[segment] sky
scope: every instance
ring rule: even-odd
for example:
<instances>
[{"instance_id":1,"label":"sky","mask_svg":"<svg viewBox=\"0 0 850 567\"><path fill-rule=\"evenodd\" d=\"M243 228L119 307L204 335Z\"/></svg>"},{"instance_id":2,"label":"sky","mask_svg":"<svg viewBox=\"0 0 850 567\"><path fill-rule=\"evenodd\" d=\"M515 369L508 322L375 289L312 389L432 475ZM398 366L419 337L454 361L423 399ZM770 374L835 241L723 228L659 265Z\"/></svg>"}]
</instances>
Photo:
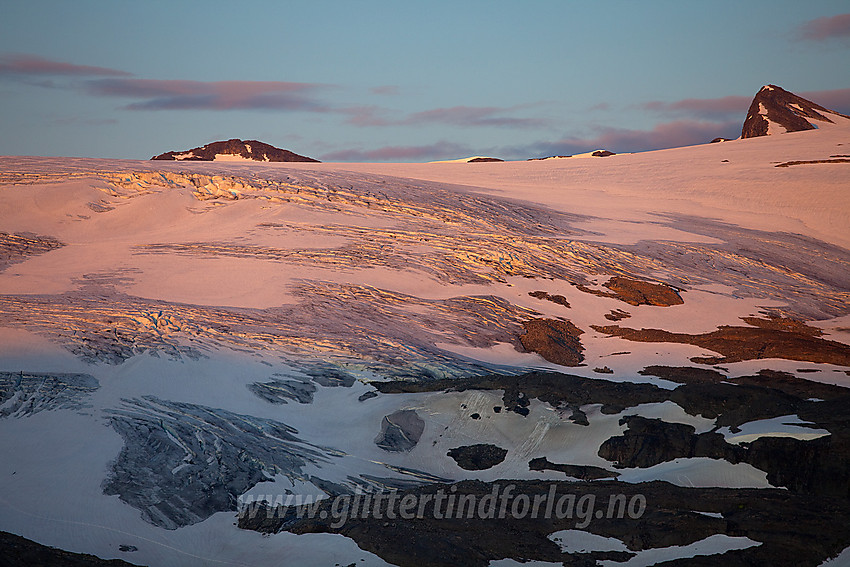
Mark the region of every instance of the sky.
<instances>
[{"instance_id":1,"label":"sky","mask_svg":"<svg viewBox=\"0 0 850 567\"><path fill-rule=\"evenodd\" d=\"M564 0L415 1L301 0L253 1L1 0L0 13L0 154L142 159L171 150L184 150L229 138L255 139L324 161L351 162L417 162L483 155L512 160L579 153L601 148L621 153L705 143L718 136L737 138L751 99L763 84L775 84L830 108L850 115L850 7L845 0L766 0L698 2L664 1L573 2Z\"/></svg>"}]
</instances>

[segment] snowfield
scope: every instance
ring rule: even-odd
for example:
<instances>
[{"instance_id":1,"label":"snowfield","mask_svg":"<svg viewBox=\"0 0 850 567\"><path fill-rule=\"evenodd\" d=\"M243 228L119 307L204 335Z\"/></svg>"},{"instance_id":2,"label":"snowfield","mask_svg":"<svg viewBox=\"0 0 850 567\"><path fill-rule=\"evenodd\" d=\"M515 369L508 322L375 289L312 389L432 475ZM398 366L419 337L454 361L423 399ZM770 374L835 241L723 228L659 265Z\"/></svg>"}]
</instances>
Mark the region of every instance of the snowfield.
<instances>
[{"instance_id":1,"label":"snowfield","mask_svg":"<svg viewBox=\"0 0 850 567\"><path fill-rule=\"evenodd\" d=\"M294 564L411 565L363 535L282 528L268 538L237 524L237 500L286 494L337 495L379 490L416 490L462 482L543 481L582 485L646 487L649 514L659 480L680 491L741 489L747 498L790 492L803 498L832 498L821 481L783 475L778 455L831 443L831 462L841 466L847 424L836 416L850 381L850 164L829 161L850 151L850 119L809 131L598 159L489 163L369 164L269 163L234 160L212 163L0 156L0 529L49 546L145 565L258 565L286 559ZM692 513L675 542L625 537L614 524L580 530L558 525L542 535L549 554L615 553L597 558L606 565L641 565L703 555L739 558L777 546L752 534L727 534L718 508ZM821 518L834 532L810 559L816 565L850 545L843 508ZM508 451L498 464L479 469L447 455L454 448L486 444ZM523 559L550 561L553 556L495 555L479 564L500 565ZM411 409L424 429L384 418ZM641 430L668 441L651 448ZM735 395L759 391L734 410ZM569 374L582 387L558 389ZM757 339L779 347L750 349Z\"/></svg>"}]
</instances>

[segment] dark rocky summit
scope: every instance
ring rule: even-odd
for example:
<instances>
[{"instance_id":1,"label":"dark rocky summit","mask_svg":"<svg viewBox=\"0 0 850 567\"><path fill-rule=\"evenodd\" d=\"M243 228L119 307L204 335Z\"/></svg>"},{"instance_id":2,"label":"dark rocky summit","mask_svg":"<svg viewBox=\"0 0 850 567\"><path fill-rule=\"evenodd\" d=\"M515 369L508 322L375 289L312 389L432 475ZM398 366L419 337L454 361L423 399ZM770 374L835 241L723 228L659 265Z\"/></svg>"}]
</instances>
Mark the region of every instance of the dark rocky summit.
<instances>
[{"instance_id":1,"label":"dark rocky summit","mask_svg":"<svg viewBox=\"0 0 850 567\"><path fill-rule=\"evenodd\" d=\"M171 151L152 157L150 160L213 161L218 154L238 155L250 160L276 162L319 162L319 160L296 154L288 150L283 149L255 140L230 139L226 141L219 141L185 151Z\"/></svg>"},{"instance_id":2,"label":"dark rocky summit","mask_svg":"<svg viewBox=\"0 0 850 567\"><path fill-rule=\"evenodd\" d=\"M468 163L477 163L498 162L502 162L505 161L499 158L487 157L479 157L468 160Z\"/></svg>"},{"instance_id":3,"label":"dark rocky summit","mask_svg":"<svg viewBox=\"0 0 850 567\"><path fill-rule=\"evenodd\" d=\"M452 449L447 452L448 456L455 460L458 466L466 470L485 470L490 468L503 462L508 452L507 450L491 444L474 444L476 445L463 446Z\"/></svg>"},{"instance_id":4,"label":"dark rocky summit","mask_svg":"<svg viewBox=\"0 0 850 567\"><path fill-rule=\"evenodd\" d=\"M768 135L771 122L777 124L782 127L788 132L811 130L817 127L811 120L830 123L834 122L828 115L848 117L835 111L827 109L817 104L787 91L775 85L766 85L761 88L752 101L742 128L742 138L749 138Z\"/></svg>"}]
</instances>

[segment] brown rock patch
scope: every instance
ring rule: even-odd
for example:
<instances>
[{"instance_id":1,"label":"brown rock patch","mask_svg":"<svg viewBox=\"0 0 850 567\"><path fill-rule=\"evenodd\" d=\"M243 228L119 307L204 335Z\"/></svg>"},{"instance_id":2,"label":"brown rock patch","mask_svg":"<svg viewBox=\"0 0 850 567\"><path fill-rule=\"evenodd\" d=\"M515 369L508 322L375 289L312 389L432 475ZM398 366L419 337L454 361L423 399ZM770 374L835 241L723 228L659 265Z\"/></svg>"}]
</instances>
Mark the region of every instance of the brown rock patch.
<instances>
[{"instance_id":1,"label":"brown rock patch","mask_svg":"<svg viewBox=\"0 0 850 567\"><path fill-rule=\"evenodd\" d=\"M525 349L530 352L536 352L549 362L565 366L578 366L583 360L583 347L579 339L583 332L569 321L537 318L522 323L526 333L520 337L520 341Z\"/></svg>"},{"instance_id":2,"label":"brown rock patch","mask_svg":"<svg viewBox=\"0 0 850 567\"><path fill-rule=\"evenodd\" d=\"M604 297L614 298L634 306L644 305L661 306L669 306L683 304L684 302L679 294L680 290L662 283L647 282L622 276L615 276L602 285L612 291L594 290L582 285L575 286L581 291Z\"/></svg>"},{"instance_id":3,"label":"brown rock patch","mask_svg":"<svg viewBox=\"0 0 850 567\"><path fill-rule=\"evenodd\" d=\"M566 298L562 295L554 294L550 294L544 291L532 291L527 294L538 299L545 300L570 308L570 304Z\"/></svg>"},{"instance_id":4,"label":"brown rock patch","mask_svg":"<svg viewBox=\"0 0 850 567\"><path fill-rule=\"evenodd\" d=\"M638 342L659 342L689 344L720 353L721 357L692 357L693 362L703 364L714 364L773 358L850 366L850 346L813 336L811 327L799 328L800 322L775 317L769 320L760 320L764 326L754 327L720 326L716 331L700 334L675 333L660 329L637 329L623 328L616 325L591 327L596 331Z\"/></svg>"}]
</instances>

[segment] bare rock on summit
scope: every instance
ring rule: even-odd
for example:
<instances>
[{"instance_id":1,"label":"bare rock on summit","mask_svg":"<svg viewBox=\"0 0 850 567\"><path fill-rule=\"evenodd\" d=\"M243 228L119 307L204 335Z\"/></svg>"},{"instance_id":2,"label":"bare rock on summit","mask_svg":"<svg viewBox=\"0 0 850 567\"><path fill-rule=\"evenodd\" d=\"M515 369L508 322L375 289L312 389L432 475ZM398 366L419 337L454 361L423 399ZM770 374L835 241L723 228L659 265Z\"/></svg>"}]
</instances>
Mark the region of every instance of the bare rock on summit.
<instances>
[{"instance_id":1,"label":"bare rock on summit","mask_svg":"<svg viewBox=\"0 0 850 567\"><path fill-rule=\"evenodd\" d=\"M319 163L316 159L296 154L288 150L283 149L255 140L230 139L226 141L219 141L185 151L171 151L152 157L151 160L204 161L215 161L218 156L238 156L248 160L275 162L312 162Z\"/></svg>"},{"instance_id":2,"label":"bare rock on summit","mask_svg":"<svg viewBox=\"0 0 850 567\"><path fill-rule=\"evenodd\" d=\"M830 123L834 121L829 115L850 118L837 112L825 108L817 104L787 91L776 85L766 85L761 88L752 101L742 128L742 138L749 138L779 133L811 130L816 128L811 120Z\"/></svg>"},{"instance_id":3,"label":"bare rock on summit","mask_svg":"<svg viewBox=\"0 0 850 567\"><path fill-rule=\"evenodd\" d=\"M503 162L504 160L499 158L489 157L479 157L470 159L467 163L476 163L497 162Z\"/></svg>"}]
</instances>

